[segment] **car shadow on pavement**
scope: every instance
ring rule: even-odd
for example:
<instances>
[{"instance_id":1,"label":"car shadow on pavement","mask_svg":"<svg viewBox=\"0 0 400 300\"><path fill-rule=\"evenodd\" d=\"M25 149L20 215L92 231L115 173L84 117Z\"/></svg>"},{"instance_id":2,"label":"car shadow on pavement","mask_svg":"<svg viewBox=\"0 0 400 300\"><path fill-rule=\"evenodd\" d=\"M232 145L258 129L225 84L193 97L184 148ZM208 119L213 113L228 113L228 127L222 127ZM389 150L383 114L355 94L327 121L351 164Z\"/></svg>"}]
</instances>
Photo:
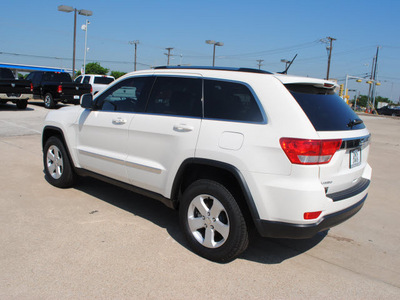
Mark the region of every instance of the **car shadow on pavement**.
<instances>
[{"instance_id":1,"label":"car shadow on pavement","mask_svg":"<svg viewBox=\"0 0 400 300\"><path fill-rule=\"evenodd\" d=\"M29 106L30 105L44 107L45 107L44 104L43 100L29 100L28 103L28 108ZM57 103L54 109L58 109L63 107L68 106L68 104L58 103Z\"/></svg>"},{"instance_id":2,"label":"car shadow on pavement","mask_svg":"<svg viewBox=\"0 0 400 300\"><path fill-rule=\"evenodd\" d=\"M0 104L0 110L3 111L21 111L19 112L28 111L33 111L34 109L28 106L24 109L18 109L16 105L14 104L10 104L6 103L8 104Z\"/></svg>"},{"instance_id":3,"label":"car shadow on pavement","mask_svg":"<svg viewBox=\"0 0 400 300\"><path fill-rule=\"evenodd\" d=\"M95 179L87 177L80 177L74 188L108 203L151 222L162 228L165 228L171 237L182 246L191 251L179 227L179 221L178 212L167 207L158 201ZM278 264L286 260L301 254L312 248L322 241L328 232L323 232L310 239L302 240L262 238L256 234L252 237L248 249L237 259L242 259L265 264Z\"/></svg>"}]
</instances>

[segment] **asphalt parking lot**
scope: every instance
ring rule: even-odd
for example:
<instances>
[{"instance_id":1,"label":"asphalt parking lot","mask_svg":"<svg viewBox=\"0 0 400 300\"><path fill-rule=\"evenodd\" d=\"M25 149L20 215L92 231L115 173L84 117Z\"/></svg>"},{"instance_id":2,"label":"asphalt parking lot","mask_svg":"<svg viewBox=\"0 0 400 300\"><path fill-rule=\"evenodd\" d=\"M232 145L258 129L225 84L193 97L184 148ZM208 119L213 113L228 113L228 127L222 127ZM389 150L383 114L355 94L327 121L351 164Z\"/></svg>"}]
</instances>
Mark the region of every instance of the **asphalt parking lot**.
<instances>
[{"instance_id":1,"label":"asphalt parking lot","mask_svg":"<svg viewBox=\"0 0 400 300\"><path fill-rule=\"evenodd\" d=\"M0 106L0 246L0 299L198 299L202 298L223 299L294 299L301 298L380 299L400 299L400 293L400 118L360 115L373 135L369 161L373 169L373 180L366 203L361 211L351 219L325 233L308 240L280 240L256 238L242 256L229 264L217 264L197 256L189 250L179 229L177 213L156 201L92 179L84 178L72 189L58 189L48 184L44 178L40 135L42 123L47 111L40 102L30 102L27 110L19 111L12 104Z\"/></svg>"}]
</instances>

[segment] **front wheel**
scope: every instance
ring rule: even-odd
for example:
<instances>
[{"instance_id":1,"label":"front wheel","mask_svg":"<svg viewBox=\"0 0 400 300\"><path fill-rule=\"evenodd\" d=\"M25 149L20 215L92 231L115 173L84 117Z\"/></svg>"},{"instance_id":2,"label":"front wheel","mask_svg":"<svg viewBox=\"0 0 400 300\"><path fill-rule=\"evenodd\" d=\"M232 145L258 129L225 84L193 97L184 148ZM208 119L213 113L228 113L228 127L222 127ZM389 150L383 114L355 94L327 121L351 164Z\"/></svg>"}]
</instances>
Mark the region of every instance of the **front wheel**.
<instances>
[{"instance_id":1,"label":"front wheel","mask_svg":"<svg viewBox=\"0 0 400 300\"><path fill-rule=\"evenodd\" d=\"M43 150L43 157L44 169L48 182L53 185L57 187L64 188L71 187L75 180L75 174L73 170L65 148L63 144L59 138L53 136L48 139Z\"/></svg>"},{"instance_id":2,"label":"front wheel","mask_svg":"<svg viewBox=\"0 0 400 300\"><path fill-rule=\"evenodd\" d=\"M224 186L217 182L209 180L198 180L190 185L185 191L182 197L179 214L181 226L187 240L193 250L201 256L210 260L223 263L231 261L245 251L248 245L248 233L246 223L242 213L235 199L232 195Z\"/></svg>"}]
</instances>

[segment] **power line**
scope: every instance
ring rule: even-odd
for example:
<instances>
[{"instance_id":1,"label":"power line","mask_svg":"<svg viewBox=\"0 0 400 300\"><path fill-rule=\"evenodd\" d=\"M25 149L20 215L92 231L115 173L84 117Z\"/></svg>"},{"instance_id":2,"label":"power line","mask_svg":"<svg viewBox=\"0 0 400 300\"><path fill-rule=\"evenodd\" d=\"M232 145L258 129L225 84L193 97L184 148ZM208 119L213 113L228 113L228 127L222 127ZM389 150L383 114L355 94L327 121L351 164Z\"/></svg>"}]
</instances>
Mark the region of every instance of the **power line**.
<instances>
[{"instance_id":1,"label":"power line","mask_svg":"<svg viewBox=\"0 0 400 300\"><path fill-rule=\"evenodd\" d=\"M34 55L17 53L7 52L0 52L0 54L10 55L17 56L27 57L38 58L48 59L67 60L71 60L71 58L69 57L58 57L50 56ZM111 63L124 64L131 63L130 61L126 61L106 60L92 59L89 61L94 62L102 62ZM143 63L137 62L138 65L147 66L147 67L151 67L151 65ZM76 58L78 59L76 60L83 61L83 59Z\"/></svg>"}]
</instances>

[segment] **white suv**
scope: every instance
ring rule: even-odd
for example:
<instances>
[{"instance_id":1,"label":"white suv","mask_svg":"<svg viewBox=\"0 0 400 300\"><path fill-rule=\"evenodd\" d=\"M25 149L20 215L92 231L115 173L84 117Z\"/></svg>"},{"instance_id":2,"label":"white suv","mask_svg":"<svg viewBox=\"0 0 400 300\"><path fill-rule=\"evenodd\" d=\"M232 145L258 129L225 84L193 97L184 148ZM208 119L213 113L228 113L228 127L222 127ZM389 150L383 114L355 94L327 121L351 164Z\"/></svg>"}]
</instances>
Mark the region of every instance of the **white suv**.
<instances>
[{"instance_id":1,"label":"white suv","mask_svg":"<svg viewBox=\"0 0 400 300\"><path fill-rule=\"evenodd\" d=\"M47 180L57 187L71 187L76 175L93 176L157 199L172 208L179 209L181 226L189 244L196 253L212 261L226 262L235 258L247 248L249 228L255 228L263 237L308 238L346 220L360 210L366 198L371 177L371 169L367 162L370 134L361 120L334 91L337 85L324 80L276 74L252 69L161 67L153 70L141 71L128 74L113 83L93 100L91 93L82 96L80 107L67 107L48 113L43 130L43 160Z\"/></svg>"}]
</instances>

